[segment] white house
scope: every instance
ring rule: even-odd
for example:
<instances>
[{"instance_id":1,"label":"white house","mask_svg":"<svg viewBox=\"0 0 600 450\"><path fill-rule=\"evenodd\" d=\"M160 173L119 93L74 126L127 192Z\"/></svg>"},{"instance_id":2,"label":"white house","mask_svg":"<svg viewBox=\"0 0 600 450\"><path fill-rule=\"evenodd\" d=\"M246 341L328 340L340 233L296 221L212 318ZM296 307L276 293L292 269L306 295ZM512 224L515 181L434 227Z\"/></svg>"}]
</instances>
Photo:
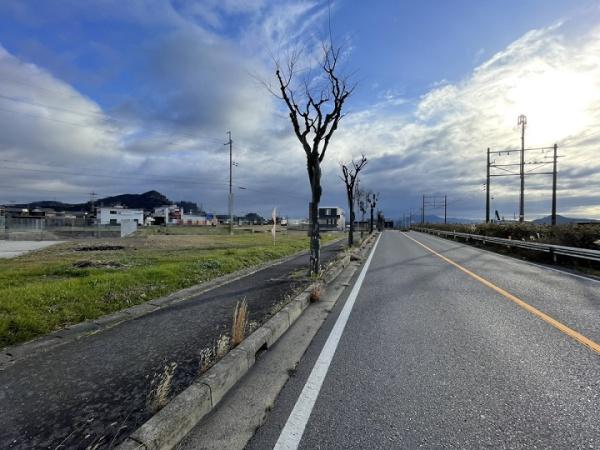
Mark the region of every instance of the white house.
<instances>
[{"instance_id":1,"label":"white house","mask_svg":"<svg viewBox=\"0 0 600 450\"><path fill-rule=\"evenodd\" d=\"M165 205L167 206L155 207L154 210L153 216L155 220L154 224L158 225L173 224L178 224L181 222L181 218L182 212L180 207L176 205Z\"/></svg>"},{"instance_id":2,"label":"white house","mask_svg":"<svg viewBox=\"0 0 600 450\"><path fill-rule=\"evenodd\" d=\"M126 220L132 220L139 224L144 224L144 217L143 210L137 210L124 208L121 206L116 206L114 207L101 207L97 209L97 216L101 225L112 225L121 224L121 221Z\"/></svg>"},{"instance_id":3,"label":"white house","mask_svg":"<svg viewBox=\"0 0 600 450\"><path fill-rule=\"evenodd\" d=\"M181 215L181 219L180 223L183 225L206 225L207 223L207 219L205 215L187 214L185 214L185 213Z\"/></svg>"},{"instance_id":4,"label":"white house","mask_svg":"<svg viewBox=\"0 0 600 450\"><path fill-rule=\"evenodd\" d=\"M343 231L345 228L345 222L344 209L337 207L319 207L318 214L319 214L318 219L320 228L324 231L329 230L339 230Z\"/></svg>"}]
</instances>

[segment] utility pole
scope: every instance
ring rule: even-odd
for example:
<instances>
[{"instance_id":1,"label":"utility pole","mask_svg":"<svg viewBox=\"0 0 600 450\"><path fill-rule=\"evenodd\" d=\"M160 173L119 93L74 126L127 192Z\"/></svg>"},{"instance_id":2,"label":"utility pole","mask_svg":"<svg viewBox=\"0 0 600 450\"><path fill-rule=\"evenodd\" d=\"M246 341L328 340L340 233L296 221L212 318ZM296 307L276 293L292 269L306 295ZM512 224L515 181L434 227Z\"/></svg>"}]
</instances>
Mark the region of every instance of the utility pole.
<instances>
[{"instance_id":1,"label":"utility pole","mask_svg":"<svg viewBox=\"0 0 600 450\"><path fill-rule=\"evenodd\" d=\"M518 125L521 125L521 143L520 166L520 199L519 218L519 222L524 222L524 200L525 178L525 170L524 172L525 160L524 154L525 148L525 128L527 123L527 119L525 115L520 115L518 118Z\"/></svg>"},{"instance_id":2,"label":"utility pole","mask_svg":"<svg viewBox=\"0 0 600 450\"><path fill-rule=\"evenodd\" d=\"M95 210L95 201L96 197L98 194L94 192L90 192L92 193L89 193L90 197L90 209L91 207L90 213L93 214Z\"/></svg>"},{"instance_id":3,"label":"utility pole","mask_svg":"<svg viewBox=\"0 0 600 450\"><path fill-rule=\"evenodd\" d=\"M233 142L231 137L231 133L229 130L227 133L229 138L228 142L223 145L229 145L229 234L233 236L233 201L232 180L232 169L233 165L232 154L232 146Z\"/></svg>"},{"instance_id":4,"label":"utility pole","mask_svg":"<svg viewBox=\"0 0 600 450\"><path fill-rule=\"evenodd\" d=\"M488 146L487 151L487 164L486 187L486 209L485 222L488 223L490 222L490 179L491 181L490 174L490 149Z\"/></svg>"},{"instance_id":5,"label":"utility pole","mask_svg":"<svg viewBox=\"0 0 600 450\"><path fill-rule=\"evenodd\" d=\"M551 225L554 226L556 225L556 202L557 180L557 157L558 159L557 150L557 145L555 142L553 149L553 173L552 196L552 204L551 221Z\"/></svg>"},{"instance_id":6,"label":"utility pole","mask_svg":"<svg viewBox=\"0 0 600 450\"><path fill-rule=\"evenodd\" d=\"M412 212L412 208L410 208L409 211L409 228L413 227L412 226L412 218L413 214Z\"/></svg>"},{"instance_id":7,"label":"utility pole","mask_svg":"<svg viewBox=\"0 0 600 450\"><path fill-rule=\"evenodd\" d=\"M422 198L422 215L421 224L424 225L425 223L425 195L423 195Z\"/></svg>"},{"instance_id":8,"label":"utility pole","mask_svg":"<svg viewBox=\"0 0 600 450\"><path fill-rule=\"evenodd\" d=\"M552 194L552 208L551 219L556 215L556 193L557 161L561 156L557 155L558 149L557 143L551 147L529 148L524 148L524 129L527 122L525 116L519 116L519 124L523 126L522 135L522 149L490 151L488 147L488 161L486 191L486 221L489 221L489 212L491 208L491 201L495 199L491 195L490 182L492 177L520 176L521 182L520 205L518 217L519 222L524 222L524 180L525 176L541 175L553 175ZM540 151L543 153L548 150L554 150L553 171L541 172L535 170L549 163L537 161L524 162L524 151ZM519 152L521 157L520 162L516 163L500 164L490 160L492 154L501 157L503 153L509 156L511 152ZM514 167L516 166L520 167L519 173L505 169L505 167ZM536 166L531 170L525 172L524 166ZM501 169L503 173L493 173L491 169ZM517 221L517 213L513 211L514 220ZM550 158L548 155L544 158Z\"/></svg>"},{"instance_id":9,"label":"utility pole","mask_svg":"<svg viewBox=\"0 0 600 450\"><path fill-rule=\"evenodd\" d=\"M445 194L444 199L444 224L448 223L447 222L447 197Z\"/></svg>"}]
</instances>

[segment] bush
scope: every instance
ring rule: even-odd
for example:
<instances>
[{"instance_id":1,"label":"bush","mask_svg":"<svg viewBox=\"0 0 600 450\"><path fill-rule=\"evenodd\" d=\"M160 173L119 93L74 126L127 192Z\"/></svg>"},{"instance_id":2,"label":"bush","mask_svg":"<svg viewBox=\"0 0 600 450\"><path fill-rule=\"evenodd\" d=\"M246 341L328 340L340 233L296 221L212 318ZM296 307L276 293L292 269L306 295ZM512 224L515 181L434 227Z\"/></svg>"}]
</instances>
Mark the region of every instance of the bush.
<instances>
[{"instance_id":1,"label":"bush","mask_svg":"<svg viewBox=\"0 0 600 450\"><path fill-rule=\"evenodd\" d=\"M459 224L428 224L424 227L440 230L476 234L518 240L528 240L558 245L595 249L600 249L600 247L597 243L600 239L600 224L584 225L569 224L553 226L545 225L539 225L531 223L509 223L499 224L491 223L489 224L476 224L471 225Z\"/></svg>"}]
</instances>

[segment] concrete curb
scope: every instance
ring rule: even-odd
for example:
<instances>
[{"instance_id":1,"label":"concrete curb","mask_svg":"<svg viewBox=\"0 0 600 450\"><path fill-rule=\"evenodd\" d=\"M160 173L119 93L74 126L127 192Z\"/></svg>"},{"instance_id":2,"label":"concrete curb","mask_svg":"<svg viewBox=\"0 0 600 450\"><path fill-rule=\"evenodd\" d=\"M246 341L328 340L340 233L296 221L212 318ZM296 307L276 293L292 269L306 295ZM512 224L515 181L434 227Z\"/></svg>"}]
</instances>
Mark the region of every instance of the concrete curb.
<instances>
[{"instance_id":1,"label":"concrete curb","mask_svg":"<svg viewBox=\"0 0 600 450\"><path fill-rule=\"evenodd\" d=\"M262 270L281 264L308 253L305 249L291 255L256 266L230 273L201 284L189 287L159 298L147 301L120 311L91 320L79 323L24 343L3 348L0 352L0 371L18 361L31 357L39 353L99 332L109 329L126 321L134 319L202 294L232 282L254 274ZM326 245L335 244L342 239L338 239Z\"/></svg>"},{"instance_id":2,"label":"concrete curb","mask_svg":"<svg viewBox=\"0 0 600 450\"><path fill-rule=\"evenodd\" d=\"M300 316L310 303L310 291L319 283L313 283L264 324L250 335L239 345L231 351L190 386L174 398L161 410L134 432L116 448L120 450L130 450L134 449L145 450L171 449L197 425L203 417L217 405L223 397L250 369L254 365L257 353L272 346ZM348 254L330 265L322 280L327 284L333 282L351 262L351 256ZM375 233L364 240L357 252L361 259L374 241Z\"/></svg>"}]
</instances>

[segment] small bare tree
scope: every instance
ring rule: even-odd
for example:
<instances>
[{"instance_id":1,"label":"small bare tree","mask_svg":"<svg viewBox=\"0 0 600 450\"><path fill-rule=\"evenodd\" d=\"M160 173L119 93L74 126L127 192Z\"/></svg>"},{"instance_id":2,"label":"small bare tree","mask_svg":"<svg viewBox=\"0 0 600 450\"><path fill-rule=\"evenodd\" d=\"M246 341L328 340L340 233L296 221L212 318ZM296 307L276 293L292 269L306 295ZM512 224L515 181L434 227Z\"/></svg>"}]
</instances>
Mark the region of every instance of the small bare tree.
<instances>
[{"instance_id":1,"label":"small bare tree","mask_svg":"<svg viewBox=\"0 0 600 450\"><path fill-rule=\"evenodd\" d=\"M276 75L279 85L280 95L275 94L286 103L294 132L306 154L308 175L311 188L310 217L311 222L310 257L310 273L317 274L320 269L320 234L318 218L318 207L322 195L321 178L321 165L332 137L343 115L342 110L346 101L353 91L354 87L347 84L347 80L339 75L339 62L341 49L324 44L322 48L322 57L319 76L312 79L306 78L298 86L297 81L296 65L300 54L296 53L289 60L285 69L276 63Z\"/></svg>"},{"instance_id":2,"label":"small bare tree","mask_svg":"<svg viewBox=\"0 0 600 450\"><path fill-rule=\"evenodd\" d=\"M369 192L368 192L366 197L366 201L370 210L370 224L369 231L370 235L373 231L374 226L374 211L377 205L377 203L379 199L379 193L375 193L371 191Z\"/></svg>"},{"instance_id":3,"label":"small bare tree","mask_svg":"<svg viewBox=\"0 0 600 450\"><path fill-rule=\"evenodd\" d=\"M366 192L360 188L360 179L358 179L356 185L355 192L357 207L361 213L361 225L360 229L361 233L361 240L363 237L364 227L365 215L367 211L366 198Z\"/></svg>"},{"instance_id":4,"label":"small bare tree","mask_svg":"<svg viewBox=\"0 0 600 450\"><path fill-rule=\"evenodd\" d=\"M350 225L348 236L348 246L352 247L353 243L353 239L355 216L354 210L355 204L355 197L358 178L358 175L361 170L367 163L367 160L363 153L360 160L356 161L353 160L346 164L341 163L343 177L339 177L345 182L346 191L349 209Z\"/></svg>"}]
</instances>

